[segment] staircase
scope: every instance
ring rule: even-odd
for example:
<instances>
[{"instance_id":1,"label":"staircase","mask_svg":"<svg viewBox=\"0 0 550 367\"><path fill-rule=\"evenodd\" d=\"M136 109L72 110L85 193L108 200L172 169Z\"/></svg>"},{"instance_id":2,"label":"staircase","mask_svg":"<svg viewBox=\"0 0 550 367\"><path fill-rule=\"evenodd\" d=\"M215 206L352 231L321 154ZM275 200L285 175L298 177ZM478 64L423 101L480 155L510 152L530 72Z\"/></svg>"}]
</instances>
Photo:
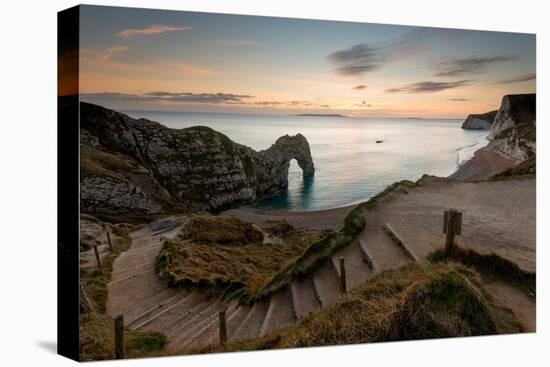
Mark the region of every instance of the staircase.
<instances>
[{"instance_id":1,"label":"staircase","mask_svg":"<svg viewBox=\"0 0 550 367\"><path fill-rule=\"evenodd\" d=\"M131 233L132 247L115 260L112 279L108 286L109 292L107 311L110 316L124 315L125 326L131 330L157 331L165 333L169 340L169 350L177 351L219 344L219 311L226 306L227 341L232 342L251 340L267 335L276 330L290 326L310 314L335 303L341 294L339 258L345 258L347 289L353 289L382 270L399 266L412 260L384 229L382 224L367 226L354 242L340 250L311 274L303 279L293 281L287 288L272 295L269 299L258 302L251 306L240 305L234 300L225 305L220 293L179 290L167 288L164 281L154 271L155 259L162 245L163 238L175 238L182 226L169 226L164 229L146 227ZM391 254L391 262L384 258Z\"/></svg>"}]
</instances>

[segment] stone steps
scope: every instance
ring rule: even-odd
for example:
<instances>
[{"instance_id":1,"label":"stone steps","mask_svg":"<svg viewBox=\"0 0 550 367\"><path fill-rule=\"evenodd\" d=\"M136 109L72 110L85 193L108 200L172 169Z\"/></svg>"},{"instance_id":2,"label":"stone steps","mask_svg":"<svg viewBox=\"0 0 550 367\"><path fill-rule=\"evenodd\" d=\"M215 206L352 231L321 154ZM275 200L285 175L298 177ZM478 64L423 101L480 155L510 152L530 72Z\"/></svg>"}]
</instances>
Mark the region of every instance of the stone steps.
<instances>
[{"instance_id":1,"label":"stone steps","mask_svg":"<svg viewBox=\"0 0 550 367\"><path fill-rule=\"evenodd\" d=\"M246 316L243 319L241 323L229 338L230 342L242 341L254 339L258 337L261 331L265 318L267 312L269 307L269 302L265 301L261 301L255 303L250 309Z\"/></svg>"},{"instance_id":2,"label":"stone steps","mask_svg":"<svg viewBox=\"0 0 550 367\"><path fill-rule=\"evenodd\" d=\"M392 239L403 251L409 258L416 262L420 261L419 260L418 256L412 251L410 247L395 230L389 223L385 223L383 226L384 229Z\"/></svg>"},{"instance_id":3,"label":"stone steps","mask_svg":"<svg viewBox=\"0 0 550 367\"><path fill-rule=\"evenodd\" d=\"M334 304L340 294L339 277L338 273L336 270L332 261L327 261L316 270L313 275L313 281L314 289L318 299L320 300L321 307L324 308Z\"/></svg>"},{"instance_id":4,"label":"stone steps","mask_svg":"<svg viewBox=\"0 0 550 367\"><path fill-rule=\"evenodd\" d=\"M157 305L165 302L175 295L180 294L177 290L169 288L165 288L151 297L147 299L134 303L127 305L130 306L126 308L123 313L125 322L127 324L131 323L136 320L139 316L143 314L148 310Z\"/></svg>"},{"instance_id":5,"label":"stone steps","mask_svg":"<svg viewBox=\"0 0 550 367\"><path fill-rule=\"evenodd\" d=\"M320 306L320 302L315 292L312 276L309 276L302 280L294 280L290 286L295 312L296 319L299 319L319 310Z\"/></svg>"},{"instance_id":6,"label":"stone steps","mask_svg":"<svg viewBox=\"0 0 550 367\"><path fill-rule=\"evenodd\" d=\"M296 321L293 301L290 289L285 291L278 292L270 298L270 305L260 332L260 337L264 336L271 332L293 325Z\"/></svg>"},{"instance_id":7,"label":"stone steps","mask_svg":"<svg viewBox=\"0 0 550 367\"><path fill-rule=\"evenodd\" d=\"M126 324L130 330L136 330L144 327L179 305L182 301L183 303L188 296L188 295L182 292L180 292L163 302L155 305L146 310L142 313L136 316L134 320Z\"/></svg>"},{"instance_id":8,"label":"stone steps","mask_svg":"<svg viewBox=\"0 0 550 367\"><path fill-rule=\"evenodd\" d=\"M165 314L154 323L150 325L150 329L159 331L167 334L171 334L178 330L182 329L186 326L188 322L209 307L210 307L215 303L213 299L209 299L200 293L192 292L190 298Z\"/></svg>"},{"instance_id":9,"label":"stone steps","mask_svg":"<svg viewBox=\"0 0 550 367\"><path fill-rule=\"evenodd\" d=\"M371 270L369 266L365 263L363 254L361 250L360 243L356 239L353 243L338 251L331 257L334 265L337 270L339 276L341 275L339 261L340 257L344 257L345 263L346 277L347 289L350 290L361 284L374 275L374 271Z\"/></svg>"}]
</instances>

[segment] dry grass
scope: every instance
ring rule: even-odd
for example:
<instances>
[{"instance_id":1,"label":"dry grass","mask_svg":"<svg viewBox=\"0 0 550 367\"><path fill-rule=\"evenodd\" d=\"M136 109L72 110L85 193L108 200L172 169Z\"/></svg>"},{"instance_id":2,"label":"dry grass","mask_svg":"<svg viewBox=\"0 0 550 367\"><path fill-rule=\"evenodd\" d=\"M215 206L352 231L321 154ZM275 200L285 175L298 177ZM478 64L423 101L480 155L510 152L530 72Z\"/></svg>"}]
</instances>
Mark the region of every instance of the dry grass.
<instances>
[{"instance_id":1,"label":"dry grass","mask_svg":"<svg viewBox=\"0 0 550 367\"><path fill-rule=\"evenodd\" d=\"M466 336L521 332L523 329L511 311L503 308L486 297L477 284L472 281L476 274L462 266L455 264L428 264L422 265L412 264L401 268L384 272L344 296L334 305L308 317L293 326L254 341L232 344L225 347L211 347L183 353L198 353L321 346L404 340Z\"/></svg>"},{"instance_id":2,"label":"dry grass","mask_svg":"<svg viewBox=\"0 0 550 367\"><path fill-rule=\"evenodd\" d=\"M157 259L157 271L167 278L170 286L192 286L204 288L218 287L226 289L227 295L235 296L243 293L254 294L260 291L266 283L270 281L276 273L297 257L301 256L311 243L318 241L325 232L295 232L287 223L273 222L259 224L268 234L278 235L276 244L264 243L260 237L249 233L259 230L250 224L234 218L226 217L195 217L195 221L185 226L183 233L186 239L178 241L165 241Z\"/></svg>"},{"instance_id":3,"label":"dry grass","mask_svg":"<svg viewBox=\"0 0 550 367\"><path fill-rule=\"evenodd\" d=\"M232 243L240 245L264 240L263 239L263 233L252 224L235 217L227 216L217 216L195 215L191 217L182 230L182 236L186 239L201 243L213 243L217 244L224 243Z\"/></svg>"},{"instance_id":4,"label":"dry grass","mask_svg":"<svg viewBox=\"0 0 550 367\"><path fill-rule=\"evenodd\" d=\"M486 254L481 254L473 250L456 246L450 251L445 251L444 249L436 250L427 257L433 263L453 261L475 269L483 275L490 278L494 278L510 284L520 289L530 297L534 298L536 294L536 273L523 270L517 264L494 253Z\"/></svg>"},{"instance_id":5,"label":"dry grass","mask_svg":"<svg viewBox=\"0 0 550 367\"><path fill-rule=\"evenodd\" d=\"M120 174L117 172L127 172L132 170L136 167L136 162L127 157L118 154L114 154L99 150L93 149L92 147L85 145L81 145L80 152L80 171L81 177L85 177L94 175L101 176L107 176L126 181L126 179Z\"/></svg>"}]
</instances>

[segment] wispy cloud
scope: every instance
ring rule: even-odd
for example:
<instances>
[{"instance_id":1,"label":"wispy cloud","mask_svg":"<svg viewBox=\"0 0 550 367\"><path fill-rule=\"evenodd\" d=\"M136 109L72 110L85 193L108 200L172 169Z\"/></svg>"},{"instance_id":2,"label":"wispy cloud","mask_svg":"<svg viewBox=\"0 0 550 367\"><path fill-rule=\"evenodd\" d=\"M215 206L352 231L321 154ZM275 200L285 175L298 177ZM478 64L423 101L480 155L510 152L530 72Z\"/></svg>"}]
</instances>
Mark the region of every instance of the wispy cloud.
<instances>
[{"instance_id":1,"label":"wispy cloud","mask_svg":"<svg viewBox=\"0 0 550 367\"><path fill-rule=\"evenodd\" d=\"M518 76L508 79L498 81L494 84L508 84L519 83L537 79L536 78L536 74L534 73L529 73L531 74L526 74Z\"/></svg>"},{"instance_id":2,"label":"wispy cloud","mask_svg":"<svg viewBox=\"0 0 550 367\"><path fill-rule=\"evenodd\" d=\"M472 80L460 80L462 81L446 82L442 82L426 81L414 83L402 87L387 89L386 92L389 93L407 93L411 94L426 93L432 93L439 92L445 90L457 88L470 84Z\"/></svg>"},{"instance_id":3,"label":"wispy cloud","mask_svg":"<svg viewBox=\"0 0 550 367\"><path fill-rule=\"evenodd\" d=\"M145 57L137 58L129 58L126 52L130 49L128 46L114 46L107 49L88 49L84 48L80 49L80 55L81 69L84 70L92 68L96 70L99 69L111 72L116 71L122 73L139 73L142 75L149 75L151 74L172 76L176 75L191 76L205 76L215 74L215 71L206 68L202 66L187 63L182 60L175 60L157 59Z\"/></svg>"},{"instance_id":4,"label":"wispy cloud","mask_svg":"<svg viewBox=\"0 0 550 367\"><path fill-rule=\"evenodd\" d=\"M305 100L287 100L283 101L261 101L247 102L247 104L265 107L275 107L296 108L304 107L313 108L330 108L329 104L322 104L311 101Z\"/></svg>"},{"instance_id":5,"label":"wispy cloud","mask_svg":"<svg viewBox=\"0 0 550 367\"><path fill-rule=\"evenodd\" d=\"M368 86L366 85L358 85L354 87L353 86L353 90L363 90L368 88Z\"/></svg>"},{"instance_id":6,"label":"wispy cloud","mask_svg":"<svg viewBox=\"0 0 550 367\"><path fill-rule=\"evenodd\" d=\"M500 55L502 56L482 57L471 57L447 59L430 65L429 67L435 71L436 71L435 76L452 77L473 74L478 74L486 72L491 65L515 60L519 57L512 55Z\"/></svg>"},{"instance_id":7,"label":"wispy cloud","mask_svg":"<svg viewBox=\"0 0 550 367\"><path fill-rule=\"evenodd\" d=\"M107 51L102 57L103 60L107 60L112 58L115 54L122 53L128 50L130 48L127 46L115 46L108 48Z\"/></svg>"},{"instance_id":8,"label":"wispy cloud","mask_svg":"<svg viewBox=\"0 0 550 367\"><path fill-rule=\"evenodd\" d=\"M377 70L381 67L384 60L384 56L381 53L379 48L371 47L365 44L357 44L348 49L337 51L329 55L328 59L335 64L340 65L336 70L340 75L349 76L359 75Z\"/></svg>"},{"instance_id":9,"label":"wispy cloud","mask_svg":"<svg viewBox=\"0 0 550 367\"><path fill-rule=\"evenodd\" d=\"M449 101L461 102L470 101L470 99L462 98L450 98Z\"/></svg>"},{"instance_id":10,"label":"wispy cloud","mask_svg":"<svg viewBox=\"0 0 550 367\"><path fill-rule=\"evenodd\" d=\"M155 91L142 94L133 94L106 92L100 93L85 93L80 95L82 99L91 101L98 100L108 100L111 102L123 101L130 102L162 102L185 103L204 103L217 104L231 102L240 102L246 99L254 98L250 95L246 95L229 93L200 93L184 92L178 93L159 91Z\"/></svg>"},{"instance_id":11,"label":"wispy cloud","mask_svg":"<svg viewBox=\"0 0 550 367\"><path fill-rule=\"evenodd\" d=\"M124 29L116 34L120 37L127 38L131 38L137 36L143 35L147 36L160 34L168 32L180 31L189 30L193 28L190 26L178 26L160 25L156 24L143 28L132 28Z\"/></svg>"},{"instance_id":12,"label":"wispy cloud","mask_svg":"<svg viewBox=\"0 0 550 367\"><path fill-rule=\"evenodd\" d=\"M332 53L327 56L328 60L337 66L336 72L343 76L358 76L379 70L388 63L408 57L426 52L431 49L433 43L442 38L451 39L457 36L461 32L456 30L438 30L437 32L431 29L417 29L410 32L381 43L375 44L370 44L362 43L354 45L347 49L337 51Z\"/></svg>"}]
</instances>

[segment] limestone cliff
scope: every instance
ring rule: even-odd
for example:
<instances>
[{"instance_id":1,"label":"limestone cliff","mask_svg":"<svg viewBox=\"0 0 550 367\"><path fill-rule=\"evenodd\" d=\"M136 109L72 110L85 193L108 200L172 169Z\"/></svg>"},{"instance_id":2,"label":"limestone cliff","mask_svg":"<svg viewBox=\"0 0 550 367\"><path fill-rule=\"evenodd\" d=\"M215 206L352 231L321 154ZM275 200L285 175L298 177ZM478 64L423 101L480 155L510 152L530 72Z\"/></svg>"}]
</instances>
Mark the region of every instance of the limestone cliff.
<instances>
[{"instance_id":1,"label":"limestone cliff","mask_svg":"<svg viewBox=\"0 0 550 367\"><path fill-rule=\"evenodd\" d=\"M112 215L129 213L134 214L155 214L179 211L216 211L238 203L249 203L270 196L288 186L288 171L291 159L296 159L305 176L313 175L315 170L308 142L302 134L280 137L270 148L258 152L246 146L234 142L224 135L208 127L199 126L182 129L170 129L156 122L144 119L134 119L124 114L95 105L80 102L81 164L81 210L85 212Z\"/></svg>"},{"instance_id":2,"label":"limestone cliff","mask_svg":"<svg viewBox=\"0 0 550 367\"><path fill-rule=\"evenodd\" d=\"M462 129L486 130L490 129L496 115L498 111L494 110L496 111L492 111L482 114L470 114L462 124Z\"/></svg>"},{"instance_id":3,"label":"limestone cliff","mask_svg":"<svg viewBox=\"0 0 550 367\"><path fill-rule=\"evenodd\" d=\"M520 95L507 95L503 97L501 106L494 120L489 137L490 142L487 148L509 158L518 161L523 161L536 156L536 94L522 94Z\"/></svg>"}]
</instances>

